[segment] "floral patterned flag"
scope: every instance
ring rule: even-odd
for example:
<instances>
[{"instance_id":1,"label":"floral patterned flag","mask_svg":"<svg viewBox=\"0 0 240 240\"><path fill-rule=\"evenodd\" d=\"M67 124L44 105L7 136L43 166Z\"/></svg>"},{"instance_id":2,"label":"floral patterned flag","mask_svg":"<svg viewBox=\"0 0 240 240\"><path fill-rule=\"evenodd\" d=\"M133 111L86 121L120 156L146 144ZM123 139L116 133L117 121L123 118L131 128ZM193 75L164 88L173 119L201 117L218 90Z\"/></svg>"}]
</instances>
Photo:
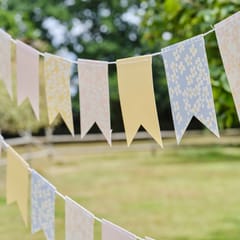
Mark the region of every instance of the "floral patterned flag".
<instances>
[{"instance_id":1,"label":"floral patterned flag","mask_svg":"<svg viewBox=\"0 0 240 240\"><path fill-rule=\"evenodd\" d=\"M37 51L36 50L20 41L16 40L16 67L17 71L16 74L17 80L18 104L21 104L28 97L31 104L35 114L36 118L39 119L39 55Z\"/></svg>"},{"instance_id":2,"label":"floral patterned flag","mask_svg":"<svg viewBox=\"0 0 240 240\"><path fill-rule=\"evenodd\" d=\"M137 240L136 235L135 235L120 227L104 219L102 221L102 240Z\"/></svg>"},{"instance_id":3,"label":"floral patterned flag","mask_svg":"<svg viewBox=\"0 0 240 240\"><path fill-rule=\"evenodd\" d=\"M0 79L4 82L8 92L11 97L12 97L12 72L11 53L11 37L7 33L0 29Z\"/></svg>"},{"instance_id":4,"label":"floral patterned flag","mask_svg":"<svg viewBox=\"0 0 240 240\"><path fill-rule=\"evenodd\" d=\"M66 197L65 200L65 226L66 240L94 240L94 215L68 197Z\"/></svg>"},{"instance_id":5,"label":"floral patterned flag","mask_svg":"<svg viewBox=\"0 0 240 240\"><path fill-rule=\"evenodd\" d=\"M28 205L29 197L29 172L28 168L29 168L28 164L17 154L15 150L8 146L7 151L7 161L6 182L6 194L7 204L10 204L14 202L17 202L19 208L25 224L27 227L28 223L28 211L29 203Z\"/></svg>"},{"instance_id":6,"label":"floral patterned flag","mask_svg":"<svg viewBox=\"0 0 240 240\"><path fill-rule=\"evenodd\" d=\"M44 56L44 72L46 92L47 105L48 109L49 123L51 124L59 113L60 113L72 135L74 135L72 108L71 100L70 87L71 62L68 61L60 57L53 55L45 53Z\"/></svg>"},{"instance_id":7,"label":"floral patterned flag","mask_svg":"<svg viewBox=\"0 0 240 240\"><path fill-rule=\"evenodd\" d=\"M36 172L37 171L32 170L31 194L32 216L32 233L35 233L41 230L43 230L45 234L47 240L54 240L55 238L55 191L56 191L55 187L51 185L48 181Z\"/></svg>"},{"instance_id":8,"label":"floral patterned flag","mask_svg":"<svg viewBox=\"0 0 240 240\"><path fill-rule=\"evenodd\" d=\"M146 129L153 138L157 141L160 146L162 146L162 142L155 100L154 95L153 83L152 74L152 56L147 55L145 56L135 57L117 60L117 70L119 93L125 131L128 145L130 145L136 133L141 125Z\"/></svg>"},{"instance_id":9,"label":"floral patterned flag","mask_svg":"<svg viewBox=\"0 0 240 240\"><path fill-rule=\"evenodd\" d=\"M240 121L240 12L238 12L233 15L215 25L215 30L218 44L223 62L226 73L230 86L238 115Z\"/></svg>"},{"instance_id":10,"label":"floral patterned flag","mask_svg":"<svg viewBox=\"0 0 240 240\"><path fill-rule=\"evenodd\" d=\"M219 133L217 123L211 86L209 70L205 48L204 36L200 35L195 37L162 49L162 53L165 67L169 91L172 112L173 118L177 141L179 143L187 127L193 116L197 118L212 131L215 135L219 137Z\"/></svg>"},{"instance_id":11,"label":"floral patterned flag","mask_svg":"<svg viewBox=\"0 0 240 240\"><path fill-rule=\"evenodd\" d=\"M109 94L108 71L108 63L101 61L83 60L79 59L78 62L79 87L80 97L81 123L81 137L84 137L89 130L95 122L103 133L103 134L111 146L111 134L110 111Z\"/></svg>"}]
</instances>

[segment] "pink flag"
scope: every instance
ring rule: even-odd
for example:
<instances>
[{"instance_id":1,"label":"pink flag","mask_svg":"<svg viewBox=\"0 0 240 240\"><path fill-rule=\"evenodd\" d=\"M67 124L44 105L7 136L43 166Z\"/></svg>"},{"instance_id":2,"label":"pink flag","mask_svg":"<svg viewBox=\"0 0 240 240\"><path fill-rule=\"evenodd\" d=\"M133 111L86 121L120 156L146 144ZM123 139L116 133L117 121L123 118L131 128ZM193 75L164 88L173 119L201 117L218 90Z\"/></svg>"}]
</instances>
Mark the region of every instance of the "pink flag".
<instances>
[{"instance_id":1,"label":"pink flag","mask_svg":"<svg viewBox=\"0 0 240 240\"><path fill-rule=\"evenodd\" d=\"M103 219L102 222L102 240L136 240L136 236L135 235L120 227L108 221Z\"/></svg>"},{"instance_id":2,"label":"pink flag","mask_svg":"<svg viewBox=\"0 0 240 240\"><path fill-rule=\"evenodd\" d=\"M111 146L111 134L110 111L109 94L108 71L108 63L102 61L82 60L78 60L79 87L80 97L81 124L81 137L84 137L89 130L95 122L103 133L103 134Z\"/></svg>"},{"instance_id":3,"label":"pink flag","mask_svg":"<svg viewBox=\"0 0 240 240\"><path fill-rule=\"evenodd\" d=\"M227 77L230 85L239 119L240 121L240 12L238 12L233 15L222 21L214 26L216 34L218 44L223 62Z\"/></svg>"},{"instance_id":4,"label":"pink flag","mask_svg":"<svg viewBox=\"0 0 240 240\"><path fill-rule=\"evenodd\" d=\"M38 51L20 41L16 41L16 65L17 70L16 74L17 80L17 98L19 106L26 98L28 97L34 112L37 119L39 119L39 56Z\"/></svg>"},{"instance_id":5,"label":"pink flag","mask_svg":"<svg viewBox=\"0 0 240 240\"><path fill-rule=\"evenodd\" d=\"M0 30L0 79L4 82L8 92L11 97L12 97L12 78L11 73L12 69L11 64L11 37L7 33L2 30Z\"/></svg>"}]
</instances>

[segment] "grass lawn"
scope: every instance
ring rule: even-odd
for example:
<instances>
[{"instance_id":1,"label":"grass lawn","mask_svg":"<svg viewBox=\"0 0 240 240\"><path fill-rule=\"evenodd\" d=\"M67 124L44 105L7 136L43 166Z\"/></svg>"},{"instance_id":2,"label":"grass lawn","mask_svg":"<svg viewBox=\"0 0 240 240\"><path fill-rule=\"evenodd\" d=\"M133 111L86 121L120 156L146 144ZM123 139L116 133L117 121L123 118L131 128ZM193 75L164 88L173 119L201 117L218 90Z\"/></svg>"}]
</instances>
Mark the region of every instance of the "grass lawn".
<instances>
[{"instance_id":1,"label":"grass lawn","mask_svg":"<svg viewBox=\"0 0 240 240\"><path fill-rule=\"evenodd\" d=\"M91 211L97 216L111 221L142 237L147 235L157 240L233 240L240 239L240 148L232 146L203 146L205 147L181 145L177 147L167 146L163 150L157 147L154 151L150 151L153 142L136 142L128 149L125 144L117 144L111 148L99 145L84 146L80 144L58 145L54 146L54 157L46 159L37 159L31 162L31 165L56 186L60 192L70 197ZM42 232L34 235L30 235L30 230L25 228L16 204L5 206L5 167L0 167L0 240L36 240L45 239ZM64 239L64 201L57 197L56 216L56 240ZM100 225L96 223L96 240L99 240ZM25 150L21 148L15 148L20 152Z\"/></svg>"}]
</instances>

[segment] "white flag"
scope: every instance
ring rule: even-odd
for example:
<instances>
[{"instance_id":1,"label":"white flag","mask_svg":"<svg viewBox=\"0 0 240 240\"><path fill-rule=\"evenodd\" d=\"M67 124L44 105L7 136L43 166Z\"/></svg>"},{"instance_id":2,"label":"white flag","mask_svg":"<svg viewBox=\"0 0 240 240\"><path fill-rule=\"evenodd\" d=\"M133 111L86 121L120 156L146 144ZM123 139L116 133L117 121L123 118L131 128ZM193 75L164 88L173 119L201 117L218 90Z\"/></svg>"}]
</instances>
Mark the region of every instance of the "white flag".
<instances>
[{"instance_id":1,"label":"white flag","mask_svg":"<svg viewBox=\"0 0 240 240\"><path fill-rule=\"evenodd\" d=\"M66 240L94 240L94 215L68 197L66 197L65 200L65 226Z\"/></svg>"},{"instance_id":2,"label":"white flag","mask_svg":"<svg viewBox=\"0 0 240 240\"><path fill-rule=\"evenodd\" d=\"M135 235L120 227L104 219L102 221L102 240L136 240L136 235Z\"/></svg>"}]
</instances>

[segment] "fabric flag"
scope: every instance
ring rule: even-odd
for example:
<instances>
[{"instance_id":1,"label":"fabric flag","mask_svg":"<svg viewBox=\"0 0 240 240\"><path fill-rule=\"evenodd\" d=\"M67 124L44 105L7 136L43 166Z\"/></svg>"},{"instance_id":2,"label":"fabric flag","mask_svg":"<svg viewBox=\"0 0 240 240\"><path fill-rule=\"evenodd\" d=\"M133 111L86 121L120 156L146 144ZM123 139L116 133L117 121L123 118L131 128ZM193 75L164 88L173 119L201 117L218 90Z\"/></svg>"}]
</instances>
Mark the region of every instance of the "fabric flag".
<instances>
[{"instance_id":1,"label":"fabric flag","mask_svg":"<svg viewBox=\"0 0 240 240\"><path fill-rule=\"evenodd\" d=\"M215 30L218 44L223 62L226 73L230 86L233 96L234 101L238 115L240 121L240 67L239 69L240 63L240 54L239 56L240 50L240 12L238 12L233 15L215 25Z\"/></svg>"},{"instance_id":2,"label":"fabric flag","mask_svg":"<svg viewBox=\"0 0 240 240\"><path fill-rule=\"evenodd\" d=\"M70 62L60 57L53 55L45 53L44 56L44 72L46 92L47 105L48 109L49 123L51 124L59 113L60 113L72 135L74 135L71 99L70 88L70 84L71 64Z\"/></svg>"},{"instance_id":3,"label":"fabric flag","mask_svg":"<svg viewBox=\"0 0 240 240\"><path fill-rule=\"evenodd\" d=\"M80 95L81 125L81 137L83 138L95 122L103 133L103 134L111 146L111 134L110 111L109 94L108 71L108 63L103 61L81 60L80 58L78 61L79 89Z\"/></svg>"},{"instance_id":4,"label":"fabric flag","mask_svg":"<svg viewBox=\"0 0 240 240\"><path fill-rule=\"evenodd\" d=\"M102 240L136 240L136 235L135 235L120 227L104 219L102 221Z\"/></svg>"},{"instance_id":5,"label":"fabric flag","mask_svg":"<svg viewBox=\"0 0 240 240\"><path fill-rule=\"evenodd\" d=\"M197 118L212 131L215 135L219 137L218 129L214 105L207 59L205 48L204 36L200 35L195 37L162 49L162 53L165 67L169 91L172 112L176 135L177 141L179 143L187 127L193 116Z\"/></svg>"},{"instance_id":6,"label":"fabric flag","mask_svg":"<svg viewBox=\"0 0 240 240\"><path fill-rule=\"evenodd\" d=\"M65 224L66 240L94 240L94 215L87 210L81 206L79 205L71 199L67 197L65 199Z\"/></svg>"},{"instance_id":7,"label":"fabric flag","mask_svg":"<svg viewBox=\"0 0 240 240\"><path fill-rule=\"evenodd\" d=\"M36 172L37 171L32 170L31 194L32 216L32 233L35 233L41 230L43 230L45 234L47 240L54 240L55 238L55 191L56 191L55 187L51 185L48 181Z\"/></svg>"},{"instance_id":8,"label":"fabric flag","mask_svg":"<svg viewBox=\"0 0 240 240\"><path fill-rule=\"evenodd\" d=\"M36 118L39 119L39 56L38 51L22 42L17 40L16 43L16 65L17 91L17 97L19 106L25 99L25 98L29 98L29 100L31 104L35 114Z\"/></svg>"},{"instance_id":9,"label":"fabric flag","mask_svg":"<svg viewBox=\"0 0 240 240\"><path fill-rule=\"evenodd\" d=\"M152 74L152 58L149 54L145 56L135 57L117 60L117 68L118 82L120 101L122 111L123 119L126 135L128 145L130 145L136 133L141 125L145 128L154 139L162 146L162 143L160 129L157 113L155 99L154 94Z\"/></svg>"},{"instance_id":10,"label":"fabric flag","mask_svg":"<svg viewBox=\"0 0 240 240\"><path fill-rule=\"evenodd\" d=\"M10 204L14 202L17 202L19 208L25 224L27 227L28 223L28 211L29 189L29 167L27 163L10 147L8 147L7 150L7 160L6 181L6 194L7 204Z\"/></svg>"},{"instance_id":11,"label":"fabric flag","mask_svg":"<svg viewBox=\"0 0 240 240\"><path fill-rule=\"evenodd\" d=\"M7 33L0 29L0 79L4 82L8 92L11 97L12 97L12 72L11 53L11 37Z\"/></svg>"}]
</instances>

